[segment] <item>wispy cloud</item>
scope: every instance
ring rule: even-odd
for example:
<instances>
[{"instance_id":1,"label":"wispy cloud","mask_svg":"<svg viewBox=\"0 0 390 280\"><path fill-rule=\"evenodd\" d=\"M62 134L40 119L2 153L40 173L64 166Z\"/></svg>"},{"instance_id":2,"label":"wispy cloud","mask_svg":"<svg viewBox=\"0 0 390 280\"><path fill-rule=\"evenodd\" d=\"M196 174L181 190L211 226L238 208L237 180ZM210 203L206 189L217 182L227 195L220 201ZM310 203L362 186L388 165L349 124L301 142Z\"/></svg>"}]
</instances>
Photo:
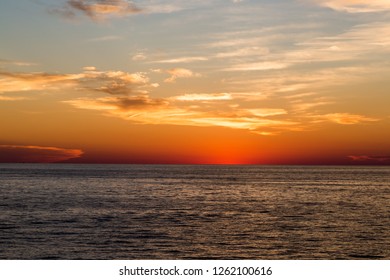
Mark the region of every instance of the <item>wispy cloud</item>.
<instances>
[{"instance_id":1,"label":"wispy cloud","mask_svg":"<svg viewBox=\"0 0 390 280\"><path fill-rule=\"evenodd\" d=\"M304 112L313 110L313 108L328 105L333 103L335 102L327 101L315 101L317 100L309 101L301 100L297 100L291 102L292 109L296 112Z\"/></svg>"},{"instance_id":2,"label":"wispy cloud","mask_svg":"<svg viewBox=\"0 0 390 280\"><path fill-rule=\"evenodd\" d=\"M231 58L257 56L262 56L270 53L268 48L253 46L252 47L248 47L231 49L223 51L220 52L215 55L216 58Z\"/></svg>"},{"instance_id":3,"label":"wispy cloud","mask_svg":"<svg viewBox=\"0 0 390 280\"><path fill-rule=\"evenodd\" d=\"M208 59L207 57L199 56L190 56L186 57L181 57L169 59L155 61L154 63L171 63L169 64L178 63L187 63L201 61L207 61Z\"/></svg>"},{"instance_id":4,"label":"wispy cloud","mask_svg":"<svg viewBox=\"0 0 390 280\"><path fill-rule=\"evenodd\" d=\"M12 92L23 91L44 90L62 88L74 85L74 81L81 77L80 75L66 74L52 74L36 72L30 73L10 72L6 72L2 71L4 72L0 72L0 92Z\"/></svg>"},{"instance_id":5,"label":"wispy cloud","mask_svg":"<svg viewBox=\"0 0 390 280\"><path fill-rule=\"evenodd\" d=\"M369 117L361 115L352 114L346 113L334 113L330 114L327 114L320 116L317 117L322 118L323 118L336 123L346 125L350 125L357 124L363 122L370 122L379 121L379 119Z\"/></svg>"},{"instance_id":6,"label":"wispy cloud","mask_svg":"<svg viewBox=\"0 0 390 280\"><path fill-rule=\"evenodd\" d=\"M331 36L320 36L296 42L289 47L282 49L282 51L267 46L267 42L261 43L266 46L258 50L255 46L240 48L228 46L219 47L220 51L215 56L216 58L220 57L225 59L225 67L221 67L221 71L239 71L243 72L254 71L265 71L290 69L298 67L302 69L306 67L310 66L311 70L310 74L305 76L311 77L313 72L326 71L333 73L340 71L352 73L359 69L367 73L374 72L383 65L383 55L390 55L390 25L386 22L376 22L372 23L357 25L342 33ZM255 40L258 38L240 38L229 43L247 41ZM337 63L331 70L327 63ZM335 80L340 80L340 76L334 75ZM255 44L251 41L250 45ZM291 71L292 75L296 74ZM370 61L369 65L366 61Z\"/></svg>"},{"instance_id":7,"label":"wispy cloud","mask_svg":"<svg viewBox=\"0 0 390 280\"><path fill-rule=\"evenodd\" d=\"M141 61L147 59L147 58L146 54L142 52L139 52L137 53L132 56L132 60L135 61Z\"/></svg>"},{"instance_id":8,"label":"wispy cloud","mask_svg":"<svg viewBox=\"0 0 390 280\"><path fill-rule=\"evenodd\" d=\"M118 97L107 97L91 99L85 98L81 98L64 102L72 105L78 108L85 109L100 110L107 111L105 110L119 111L124 113L128 111L134 111L141 110L141 111L152 108L161 107L168 105L168 102L163 99L153 99L146 95L142 95L138 96Z\"/></svg>"},{"instance_id":9,"label":"wispy cloud","mask_svg":"<svg viewBox=\"0 0 390 280\"><path fill-rule=\"evenodd\" d=\"M142 87L148 85L149 79L145 73L129 73L121 71L98 71L94 66L83 67L84 72L73 74L54 74L37 72L31 73L9 72L0 72L0 92L15 92L41 90L55 90L69 88L75 88L98 91L116 95L124 95L143 92Z\"/></svg>"},{"instance_id":10,"label":"wispy cloud","mask_svg":"<svg viewBox=\"0 0 390 280\"><path fill-rule=\"evenodd\" d=\"M363 155L350 155L352 156L348 156L348 158L354 161L361 162L371 161L378 162L390 162L390 156L381 156Z\"/></svg>"},{"instance_id":11,"label":"wispy cloud","mask_svg":"<svg viewBox=\"0 0 390 280\"><path fill-rule=\"evenodd\" d=\"M191 70L184 68L174 68L172 69L166 70L167 73L171 75L171 76L163 81L170 83L171 83L176 81L177 79L182 78L200 77L200 75L199 73L195 73Z\"/></svg>"},{"instance_id":12,"label":"wispy cloud","mask_svg":"<svg viewBox=\"0 0 390 280\"><path fill-rule=\"evenodd\" d=\"M241 64L239 64L223 69L225 71L257 71L274 70L286 68L290 65L289 64L284 62L272 61L262 61L260 62L256 62Z\"/></svg>"},{"instance_id":13,"label":"wispy cloud","mask_svg":"<svg viewBox=\"0 0 390 280\"><path fill-rule=\"evenodd\" d=\"M312 61L323 62L327 61L332 62L340 61L338 62L354 61L355 65L357 63L366 64L366 60L370 60L372 64L378 61L381 56L382 55L390 52L390 25L386 22L373 22L373 23L357 25L345 32L335 36L325 37L319 37L296 44L299 49L291 51L286 54L286 59L290 60L293 63L303 63Z\"/></svg>"},{"instance_id":14,"label":"wispy cloud","mask_svg":"<svg viewBox=\"0 0 390 280\"><path fill-rule=\"evenodd\" d=\"M16 101L25 100L28 98L24 97L18 97L8 96L0 95L0 101Z\"/></svg>"},{"instance_id":15,"label":"wispy cloud","mask_svg":"<svg viewBox=\"0 0 390 280\"><path fill-rule=\"evenodd\" d=\"M93 38L87 40L90 42L99 42L114 41L123 39L123 37L114 35L110 35L106 36L97 37Z\"/></svg>"},{"instance_id":16,"label":"wispy cloud","mask_svg":"<svg viewBox=\"0 0 390 280\"><path fill-rule=\"evenodd\" d=\"M173 100L184 101L207 101L226 100L230 100L232 99L232 95L228 93L214 93L208 94L202 93L198 94L195 93L191 94L186 94L178 96L172 97Z\"/></svg>"},{"instance_id":17,"label":"wispy cloud","mask_svg":"<svg viewBox=\"0 0 390 280\"><path fill-rule=\"evenodd\" d=\"M390 11L390 2L387 0L368 0L370 1L364 0L311 0L322 6L330 8L335 10L340 11L351 13L362 13L373 12Z\"/></svg>"},{"instance_id":18,"label":"wispy cloud","mask_svg":"<svg viewBox=\"0 0 390 280\"><path fill-rule=\"evenodd\" d=\"M83 151L79 149L69 149L54 147L39 146L27 145L0 145L0 162L15 162L48 163L65 161L71 159L81 157L83 153Z\"/></svg>"},{"instance_id":19,"label":"wispy cloud","mask_svg":"<svg viewBox=\"0 0 390 280\"><path fill-rule=\"evenodd\" d=\"M170 3L165 2L167 1L161 0L151 0L153 1L148 1L138 2L140 6L143 11L143 13L150 14L159 14L172 13L180 11L185 9L188 8L189 0L184 3L181 1L170 1Z\"/></svg>"},{"instance_id":20,"label":"wispy cloud","mask_svg":"<svg viewBox=\"0 0 390 280\"><path fill-rule=\"evenodd\" d=\"M74 18L80 15L86 16L92 20L97 21L103 20L110 17L122 17L127 15L140 13L141 9L137 7L134 3L124 0L68 0L65 5L61 8L51 10L52 13L56 13L61 15L67 18Z\"/></svg>"},{"instance_id":21,"label":"wispy cloud","mask_svg":"<svg viewBox=\"0 0 390 280\"><path fill-rule=\"evenodd\" d=\"M262 109L247 109L246 111L252 115L258 117L267 117L272 116L285 115L289 113L284 109L265 108L260 108Z\"/></svg>"},{"instance_id":22,"label":"wispy cloud","mask_svg":"<svg viewBox=\"0 0 390 280\"><path fill-rule=\"evenodd\" d=\"M0 59L0 66L3 65L7 65L24 66L32 66L36 64L34 63L24 61L20 61L4 59Z\"/></svg>"}]
</instances>

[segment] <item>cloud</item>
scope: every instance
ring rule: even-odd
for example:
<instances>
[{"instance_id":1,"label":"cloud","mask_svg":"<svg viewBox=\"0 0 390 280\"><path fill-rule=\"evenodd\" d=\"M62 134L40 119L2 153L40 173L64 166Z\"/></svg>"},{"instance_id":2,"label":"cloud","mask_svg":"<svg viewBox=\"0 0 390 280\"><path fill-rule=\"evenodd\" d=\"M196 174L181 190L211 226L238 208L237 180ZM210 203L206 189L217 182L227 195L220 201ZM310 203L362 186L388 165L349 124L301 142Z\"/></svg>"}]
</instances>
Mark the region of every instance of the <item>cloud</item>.
<instances>
[{"instance_id":1,"label":"cloud","mask_svg":"<svg viewBox=\"0 0 390 280\"><path fill-rule=\"evenodd\" d=\"M37 72L33 73L7 72L0 72L0 92L15 92L41 90L55 90L67 88L90 90L103 92L115 95L124 95L142 93L144 90L140 87L148 86L149 79L146 74L141 72L133 73L129 73L121 71L98 71L94 66L88 66L83 68L84 72L73 74L54 74Z\"/></svg>"},{"instance_id":2,"label":"cloud","mask_svg":"<svg viewBox=\"0 0 390 280\"><path fill-rule=\"evenodd\" d=\"M312 108L326 105L331 104L334 102L326 101L322 101L306 102L301 100L297 100L299 101L292 102L292 107L294 111L302 112L310 110L312 110Z\"/></svg>"},{"instance_id":3,"label":"cloud","mask_svg":"<svg viewBox=\"0 0 390 280\"><path fill-rule=\"evenodd\" d=\"M252 131L257 132L258 129L267 128L281 128L296 125L296 122L275 120L267 119L263 119L255 117L226 117L218 116L220 117L208 116L204 116L202 117L195 118L191 121L195 124L193 125L204 126L216 126L227 127L237 129L243 129Z\"/></svg>"},{"instance_id":4,"label":"cloud","mask_svg":"<svg viewBox=\"0 0 390 280\"><path fill-rule=\"evenodd\" d=\"M194 2L190 1L170 1L167 3L169 1L162 0L150 0L148 1L139 1L138 4L141 8L145 14L161 14L172 13L184 10L184 9L188 9L190 4Z\"/></svg>"},{"instance_id":5,"label":"cloud","mask_svg":"<svg viewBox=\"0 0 390 280\"><path fill-rule=\"evenodd\" d=\"M93 66L86 66L82 68L84 71L97 71L97 68Z\"/></svg>"},{"instance_id":6,"label":"cloud","mask_svg":"<svg viewBox=\"0 0 390 280\"><path fill-rule=\"evenodd\" d=\"M110 18L121 17L137 14L156 14L177 12L186 9L190 9L197 6L207 5L207 1L198 1L194 2L188 1L172 1L168 3L164 0L137 1L137 5L133 1L121 0L67 0L65 4L62 7L49 9L49 12L53 14L59 15L67 19L74 19L80 16L84 16L96 22L103 21Z\"/></svg>"},{"instance_id":7,"label":"cloud","mask_svg":"<svg viewBox=\"0 0 390 280\"><path fill-rule=\"evenodd\" d=\"M146 14L150 14L159 13L157 14L166 13L171 13L197 8L199 7L210 6L212 1L202 0L193 1L183 0L173 0L169 1L163 0L149 0L147 1L137 1L137 6L141 8L142 12Z\"/></svg>"},{"instance_id":8,"label":"cloud","mask_svg":"<svg viewBox=\"0 0 390 280\"><path fill-rule=\"evenodd\" d=\"M146 59L147 58L145 54L141 52L138 53L132 56L132 60L135 61L141 61Z\"/></svg>"},{"instance_id":9,"label":"cloud","mask_svg":"<svg viewBox=\"0 0 390 280\"><path fill-rule=\"evenodd\" d=\"M152 108L160 107L168 105L168 102L163 99L153 99L146 95L140 95L142 96L119 97L107 97L91 99L87 98L81 98L63 102L74 106L75 107L83 109L101 110L106 111L112 111L118 113L125 113L129 111L146 110Z\"/></svg>"},{"instance_id":10,"label":"cloud","mask_svg":"<svg viewBox=\"0 0 390 280\"><path fill-rule=\"evenodd\" d=\"M143 91L138 88L140 86L145 86L148 84L149 80L145 73L140 72L134 73L129 73L121 71L98 71L93 67L84 68L85 71L82 75L81 79L78 81L81 86L87 89L108 93L114 95L124 95L141 93Z\"/></svg>"},{"instance_id":11,"label":"cloud","mask_svg":"<svg viewBox=\"0 0 390 280\"><path fill-rule=\"evenodd\" d=\"M348 125L357 124L363 122L369 122L378 121L379 119L372 118L361 115L352 114L346 113L331 113L333 114L328 114L321 116L320 117L339 124Z\"/></svg>"},{"instance_id":12,"label":"cloud","mask_svg":"<svg viewBox=\"0 0 390 280\"><path fill-rule=\"evenodd\" d=\"M179 78L185 78L196 77L200 77L200 74L192 72L191 70L184 68L173 68L165 71L171 75L172 76L168 78L163 81L170 83L174 82Z\"/></svg>"},{"instance_id":13,"label":"cloud","mask_svg":"<svg viewBox=\"0 0 390 280\"><path fill-rule=\"evenodd\" d=\"M267 117L272 116L283 115L287 114L287 111L283 109L264 108L260 108L262 109L247 109L246 111L253 115L253 116L260 117Z\"/></svg>"},{"instance_id":14,"label":"cloud","mask_svg":"<svg viewBox=\"0 0 390 280\"><path fill-rule=\"evenodd\" d=\"M386 162L390 162L390 156L376 156L358 155L352 155L347 157L354 161L369 161Z\"/></svg>"},{"instance_id":15,"label":"cloud","mask_svg":"<svg viewBox=\"0 0 390 280\"><path fill-rule=\"evenodd\" d=\"M256 46L261 43L265 39L257 37L253 38L254 37L245 38L247 37L242 38L230 39L230 35L228 39L219 39L218 41L211 43L207 44L206 47L213 48L235 47L240 47L245 46L243 47L252 46Z\"/></svg>"},{"instance_id":16,"label":"cloud","mask_svg":"<svg viewBox=\"0 0 390 280\"><path fill-rule=\"evenodd\" d=\"M330 0L313 0L317 3L322 6L330 8L337 11L341 11L351 13L362 13L373 12L390 11L390 2L387 0Z\"/></svg>"},{"instance_id":17,"label":"cloud","mask_svg":"<svg viewBox=\"0 0 390 280\"><path fill-rule=\"evenodd\" d=\"M266 61L262 62L257 62L234 65L223 70L226 71L257 71L274 70L286 68L290 65L289 64L284 62L272 61Z\"/></svg>"},{"instance_id":18,"label":"cloud","mask_svg":"<svg viewBox=\"0 0 390 280\"><path fill-rule=\"evenodd\" d=\"M209 101L228 100L232 100L232 98L231 94L227 93L217 93L207 94L201 93L203 94L199 94L193 93L195 94L186 94L178 96L172 97L173 100L182 101Z\"/></svg>"},{"instance_id":19,"label":"cloud","mask_svg":"<svg viewBox=\"0 0 390 280\"><path fill-rule=\"evenodd\" d=\"M316 61L317 62L344 62L342 63L350 62L359 63L366 68L372 67L375 68L374 63L382 63L382 55L387 55L390 51L390 25L386 22L375 22L367 24L357 25L345 32L332 37L319 37L296 44L299 49L286 52L285 59L294 64L298 64ZM367 60L371 61L370 65L367 65Z\"/></svg>"},{"instance_id":20,"label":"cloud","mask_svg":"<svg viewBox=\"0 0 390 280\"><path fill-rule=\"evenodd\" d=\"M134 97L118 97L114 96L94 99L90 98L82 98L65 101L64 102L77 108L101 111L104 115L117 117L137 123L144 124L160 124L179 125L202 126L216 126L249 130L259 134L259 129L266 134L264 130L268 128L286 130L296 127L299 123L291 121L271 119L272 117L280 115L287 114L286 110L269 108L245 109L227 107L223 110L193 106L183 105L181 101L203 101L205 100L218 102L221 98L228 100L229 94L188 94L180 96L182 100L176 98L164 99L152 98L146 95Z\"/></svg>"},{"instance_id":21,"label":"cloud","mask_svg":"<svg viewBox=\"0 0 390 280\"><path fill-rule=\"evenodd\" d=\"M81 14L82 15L86 16L92 20L97 21L103 20L110 17L123 17L132 14L136 14L142 11L140 8L136 7L134 3L124 0L68 0L62 8L56 9L51 10L51 12L59 14L67 18L74 18Z\"/></svg>"},{"instance_id":22,"label":"cloud","mask_svg":"<svg viewBox=\"0 0 390 280\"><path fill-rule=\"evenodd\" d=\"M25 100L28 98L24 97L15 97L0 95L0 101L16 101Z\"/></svg>"},{"instance_id":23,"label":"cloud","mask_svg":"<svg viewBox=\"0 0 390 280\"><path fill-rule=\"evenodd\" d=\"M262 48L255 46L251 47L238 48L233 50L229 50L217 53L215 56L217 58L230 58L241 57L256 56L260 56L265 55L269 53L269 49L267 48Z\"/></svg>"},{"instance_id":24,"label":"cloud","mask_svg":"<svg viewBox=\"0 0 390 280\"><path fill-rule=\"evenodd\" d=\"M109 36L105 36L93 38L87 40L87 41L92 42L100 42L111 41L120 40L124 38L120 36L110 35Z\"/></svg>"},{"instance_id":25,"label":"cloud","mask_svg":"<svg viewBox=\"0 0 390 280\"><path fill-rule=\"evenodd\" d=\"M182 57L169 59L156 61L153 63L185 63L201 61L207 61L208 59L207 57L197 56L190 56L188 57Z\"/></svg>"},{"instance_id":26,"label":"cloud","mask_svg":"<svg viewBox=\"0 0 390 280\"><path fill-rule=\"evenodd\" d=\"M32 66L36 64L34 63L22 61L18 61L5 59L0 59L0 66L3 65L7 65L24 66Z\"/></svg>"},{"instance_id":27,"label":"cloud","mask_svg":"<svg viewBox=\"0 0 390 280\"><path fill-rule=\"evenodd\" d=\"M383 57L390 54L390 26L387 21L355 25L345 31L329 36L324 35L318 36L318 25L315 29L301 26L291 27L286 26L282 28L278 26L274 28L272 35L267 28L256 30L215 34L216 41L203 45L212 51L216 50L216 54L208 56L215 59L222 58L224 65L217 70L224 71L246 72L247 77L252 72L262 71L268 73L275 72L277 76L280 71L271 71L276 70L290 71L291 76L297 76L301 80L306 77L314 77L313 73L318 73L317 78L323 87L329 87L328 82L344 83L359 79L361 81L367 77L364 73L380 72L379 67L388 72L388 65L384 64ZM307 72L297 74L289 69L298 70L311 69ZM327 79L322 79L322 73L326 73ZM343 78L338 72L344 72ZM289 79L290 74L284 76ZM291 37L293 34L296 38Z\"/></svg>"},{"instance_id":28,"label":"cloud","mask_svg":"<svg viewBox=\"0 0 390 280\"><path fill-rule=\"evenodd\" d=\"M66 87L72 85L74 85L74 81L81 77L80 75L66 74L51 74L38 72L32 73L8 72L0 72L0 92L15 92L22 91L45 90L51 90L56 89L60 87Z\"/></svg>"},{"instance_id":29,"label":"cloud","mask_svg":"<svg viewBox=\"0 0 390 280\"><path fill-rule=\"evenodd\" d=\"M79 149L67 149L55 147L36 146L28 145L25 146L21 145L0 145L0 162L18 162L41 163L47 163L60 162L79 157L83 154L83 151Z\"/></svg>"}]
</instances>

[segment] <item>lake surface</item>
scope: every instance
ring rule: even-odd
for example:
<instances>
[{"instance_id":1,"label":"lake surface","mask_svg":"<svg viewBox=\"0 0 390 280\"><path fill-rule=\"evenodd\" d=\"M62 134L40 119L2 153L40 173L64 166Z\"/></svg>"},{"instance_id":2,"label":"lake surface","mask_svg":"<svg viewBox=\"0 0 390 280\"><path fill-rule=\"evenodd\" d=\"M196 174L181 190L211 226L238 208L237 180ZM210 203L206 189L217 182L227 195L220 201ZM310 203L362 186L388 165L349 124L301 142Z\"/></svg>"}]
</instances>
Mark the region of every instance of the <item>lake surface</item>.
<instances>
[{"instance_id":1,"label":"lake surface","mask_svg":"<svg viewBox=\"0 0 390 280\"><path fill-rule=\"evenodd\" d=\"M390 167L300 166L127 165L22 164L0 164L0 259L390 259Z\"/></svg>"}]
</instances>

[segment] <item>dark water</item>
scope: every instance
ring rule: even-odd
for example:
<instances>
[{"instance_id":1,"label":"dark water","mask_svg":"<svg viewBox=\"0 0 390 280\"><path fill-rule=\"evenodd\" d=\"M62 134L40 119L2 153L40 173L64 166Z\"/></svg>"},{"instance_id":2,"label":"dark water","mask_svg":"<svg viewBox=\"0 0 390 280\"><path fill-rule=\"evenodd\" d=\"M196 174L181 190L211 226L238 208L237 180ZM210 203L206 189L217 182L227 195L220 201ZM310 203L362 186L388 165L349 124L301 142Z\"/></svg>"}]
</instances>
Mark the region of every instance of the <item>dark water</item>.
<instances>
[{"instance_id":1,"label":"dark water","mask_svg":"<svg viewBox=\"0 0 390 280\"><path fill-rule=\"evenodd\" d=\"M254 166L90 165L57 165L0 164L0 259L232 259L239 258L262 259L390 259L390 167L304 167Z\"/></svg>"}]
</instances>

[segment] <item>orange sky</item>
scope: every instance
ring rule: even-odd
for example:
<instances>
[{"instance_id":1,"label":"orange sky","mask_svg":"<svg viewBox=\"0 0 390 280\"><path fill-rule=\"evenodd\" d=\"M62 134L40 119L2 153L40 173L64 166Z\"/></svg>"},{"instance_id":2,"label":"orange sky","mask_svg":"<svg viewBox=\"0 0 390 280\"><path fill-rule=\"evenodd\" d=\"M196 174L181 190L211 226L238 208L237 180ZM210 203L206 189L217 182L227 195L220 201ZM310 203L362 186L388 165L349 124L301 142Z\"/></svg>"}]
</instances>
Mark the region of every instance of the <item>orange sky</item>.
<instances>
[{"instance_id":1,"label":"orange sky","mask_svg":"<svg viewBox=\"0 0 390 280\"><path fill-rule=\"evenodd\" d=\"M386 165L390 163L390 90L388 58L390 54L390 6L387 1L303 0L281 1L168 1L162 0L129 2L124 0L47 1L38 2L23 0L0 4L0 34L2 41L0 48L0 162L147 163L222 164L375 164Z\"/></svg>"}]
</instances>

